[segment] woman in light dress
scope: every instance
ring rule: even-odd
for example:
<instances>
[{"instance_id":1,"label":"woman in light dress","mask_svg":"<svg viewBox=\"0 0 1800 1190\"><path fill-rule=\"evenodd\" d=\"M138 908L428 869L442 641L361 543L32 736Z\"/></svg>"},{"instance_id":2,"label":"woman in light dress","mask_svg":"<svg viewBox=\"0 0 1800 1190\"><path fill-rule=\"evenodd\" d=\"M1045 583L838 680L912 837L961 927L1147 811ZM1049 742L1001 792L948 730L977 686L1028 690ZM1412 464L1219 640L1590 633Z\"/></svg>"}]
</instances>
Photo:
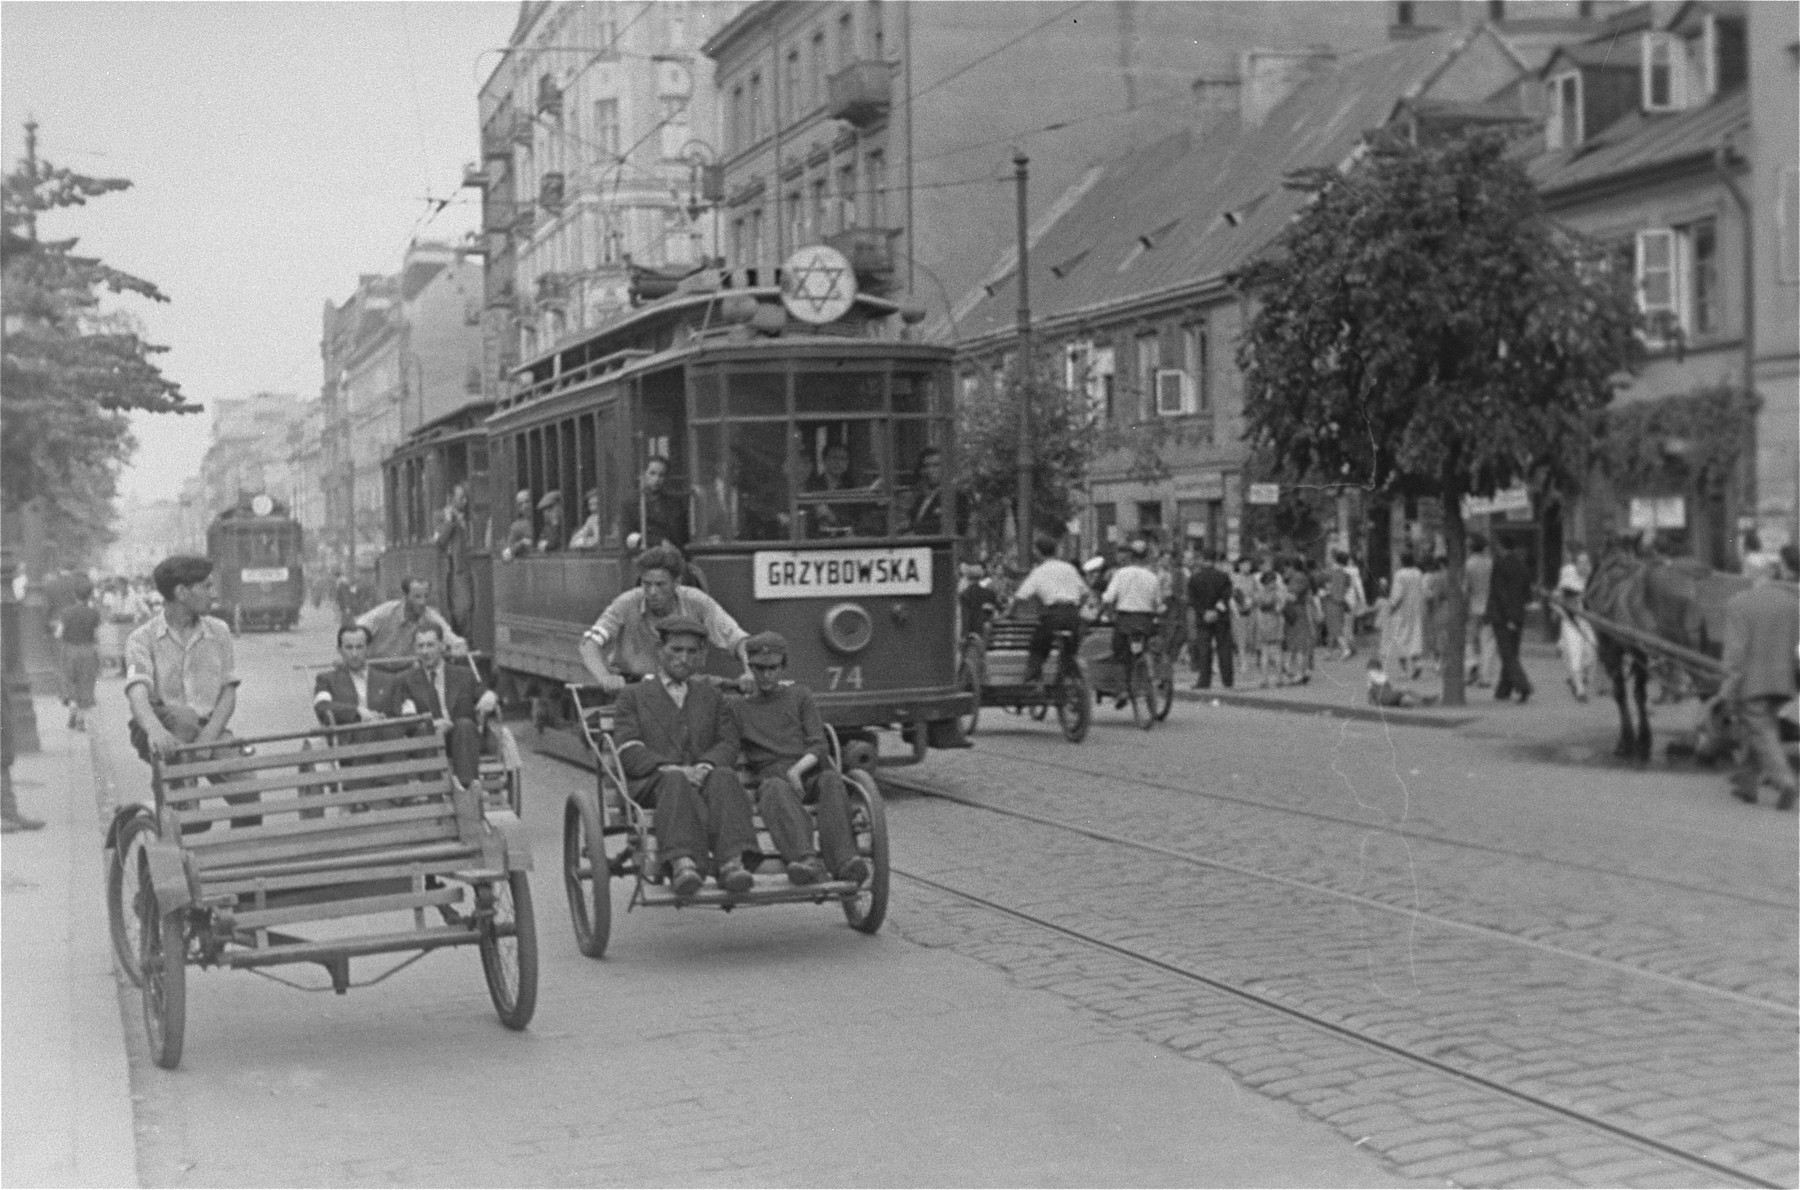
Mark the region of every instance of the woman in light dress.
<instances>
[{"instance_id":1,"label":"woman in light dress","mask_svg":"<svg viewBox=\"0 0 1800 1190\"><path fill-rule=\"evenodd\" d=\"M1584 619L1559 612L1559 648L1568 671L1568 684L1577 701L1586 702L1593 682L1593 669L1597 654L1597 642L1591 625ZM1578 547L1570 545L1565 555L1565 562L1559 574L1557 593L1570 603L1580 606L1592 567L1589 555Z\"/></svg>"},{"instance_id":2,"label":"woman in light dress","mask_svg":"<svg viewBox=\"0 0 1800 1190\"><path fill-rule=\"evenodd\" d=\"M1415 681L1421 676L1420 659L1424 649L1424 578L1411 551L1402 552L1399 569L1394 573L1388 605L1388 630L1384 665L1390 675L1405 676Z\"/></svg>"}]
</instances>

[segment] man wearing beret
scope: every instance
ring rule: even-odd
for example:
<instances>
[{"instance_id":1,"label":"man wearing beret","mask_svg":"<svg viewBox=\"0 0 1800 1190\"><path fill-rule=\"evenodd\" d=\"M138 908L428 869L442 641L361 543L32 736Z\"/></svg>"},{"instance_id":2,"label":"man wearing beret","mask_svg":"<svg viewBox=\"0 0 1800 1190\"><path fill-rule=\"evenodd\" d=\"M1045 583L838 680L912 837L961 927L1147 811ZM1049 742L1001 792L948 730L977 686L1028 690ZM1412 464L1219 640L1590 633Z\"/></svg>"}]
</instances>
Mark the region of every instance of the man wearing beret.
<instances>
[{"instance_id":1,"label":"man wearing beret","mask_svg":"<svg viewBox=\"0 0 1800 1190\"><path fill-rule=\"evenodd\" d=\"M708 629L695 619L679 615L661 623L659 671L654 677L625 688L617 698L614 734L634 801L654 809L657 852L669 866L672 890L679 897L693 896L703 886L703 869L711 869L720 889L734 893L749 892L755 882L744 861L758 852L748 797L734 771L740 745L736 722L715 684L689 680L702 664Z\"/></svg>"},{"instance_id":2,"label":"man wearing beret","mask_svg":"<svg viewBox=\"0 0 1800 1190\"><path fill-rule=\"evenodd\" d=\"M802 685L782 681L789 649L780 634L764 631L745 642L745 652L755 680L755 691L744 700L729 705L757 790L758 803L764 822L785 865L789 881L797 886L818 883L834 878L861 884L871 874L868 861L856 853L850 825L847 794L841 776L829 765L825 729L810 692ZM817 804L818 846L814 845L813 825L806 812L805 803Z\"/></svg>"}]
</instances>

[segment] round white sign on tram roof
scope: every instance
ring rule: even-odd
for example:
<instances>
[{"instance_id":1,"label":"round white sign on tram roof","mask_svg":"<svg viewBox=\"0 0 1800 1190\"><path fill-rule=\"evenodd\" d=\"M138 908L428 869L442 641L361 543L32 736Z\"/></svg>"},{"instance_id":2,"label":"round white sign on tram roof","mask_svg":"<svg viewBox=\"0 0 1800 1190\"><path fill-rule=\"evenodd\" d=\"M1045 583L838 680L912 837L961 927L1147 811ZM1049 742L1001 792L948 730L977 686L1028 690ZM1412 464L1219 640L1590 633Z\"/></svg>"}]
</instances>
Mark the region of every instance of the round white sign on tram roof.
<instances>
[{"instance_id":1,"label":"round white sign on tram roof","mask_svg":"<svg viewBox=\"0 0 1800 1190\"><path fill-rule=\"evenodd\" d=\"M266 494L257 494L251 502L251 509L254 515L261 516L269 516L273 510L274 503L271 497Z\"/></svg>"},{"instance_id":2,"label":"round white sign on tram roof","mask_svg":"<svg viewBox=\"0 0 1800 1190\"><path fill-rule=\"evenodd\" d=\"M856 293L855 276L849 262L842 253L826 245L813 245L797 249L784 263L782 271L782 300L787 311L800 321L816 325L835 321L850 310Z\"/></svg>"}]
</instances>

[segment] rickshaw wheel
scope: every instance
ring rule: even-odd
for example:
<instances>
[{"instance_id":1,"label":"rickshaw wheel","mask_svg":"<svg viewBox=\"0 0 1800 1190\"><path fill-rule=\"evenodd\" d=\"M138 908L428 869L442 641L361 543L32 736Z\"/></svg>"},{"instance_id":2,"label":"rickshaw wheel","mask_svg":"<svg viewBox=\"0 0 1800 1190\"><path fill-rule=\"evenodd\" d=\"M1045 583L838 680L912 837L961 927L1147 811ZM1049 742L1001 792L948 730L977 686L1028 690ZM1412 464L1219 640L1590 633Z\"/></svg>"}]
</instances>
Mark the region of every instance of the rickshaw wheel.
<instances>
[{"instance_id":1,"label":"rickshaw wheel","mask_svg":"<svg viewBox=\"0 0 1800 1190\"><path fill-rule=\"evenodd\" d=\"M1171 712L1175 698L1175 682L1173 661L1165 657L1159 665L1153 666L1153 683L1151 688L1157 700L1155 706L1154 716L1157 722L1165 722Z\"/></svg>"},{"instance_id":2,"label":"rickshaw wheel","mask_svg":"<svg viewBox=\"0 0 1800 1190\"><path fill-rule=\"evenodd\" d=\"M159 833L155 820L143 813L135 813L119 822L107 865L107 894L110 934L115 956L121 970L134 986L143 987L141 961L143 930L138 899L142 894L141 870L143 866L143 846L158 838Z\"/></svg>"},{"instance_id":3,"label":"rickshaw wheel","mask_svg":"<svg viewBox=\"0 0 1800 1190\"><path fill-rule=\"evenodd\" d=\"M185 981L186 959L185 913L181 909L161 914L147 864L140 864L138 905L142 944L140 963L142 975L141 993L146 1033L153 1062L162 1069L175 1069L181 1061L185 1030Z\"/></svg>"},{"instance_id":4,"label":"rickshaw wheel","mask_svg":"<svg viewBox=\"0 0 1800 1190\"><path fill-rule=\"evenodd\" d=\"M956 686L958 693L968 693L972 698L971 711L958 719L958 727L964 739L971 738L975 735L979 722L981 706L981 687L974 668L970 662L966 659L959 664Z\"/></svg>"},{"instance_id":5,"label":"rickshaw wheel","mask_svg":"<svg viewBox=\"0 0 1800 1190\"><path fill-rule=\"evenodd\" d=\"M597 959L603 956L609 943L611 919L610 873L605 847L602 813L593 796L584 791L571 794L566 802L563 841L564 880L572 923L578 947L583 955Z\"/></svg>"},{"instance_id":6,"label":"rickshaw wheel","mask_svg":"<svg viewBox=\"0 0 1800 1190\"><path fill-rule=\"evenodd\" d=\"M1129 672L1127 692L1134 723L1142 730L1149 730L1156 721L1154 706L1154 681L1149 654L1145 652L1133 657Z\"/></svg>"},{"instance_id":7,"label":"rickshaw wheel","mask_svg":"<svg viewBox=\"0 0 1800 1190\"><path fill-rule=\"evenodd\" d=\"M856 769L845 774L852 832L859 854L869 860L872 870L870 877L856 892L845 896L842 902L844 916L852 927L867 934L877 933L884 919L889 895L890 879L888 836L884 802L874 779L866 770Z\"/></svg>"},{"instance_id":8,"label":"rickshaw wheel","mask_svg":"<svg viewBox=\"0 0 1800 1190\"><path fill-rule=\"evenodd\" d=\"M1081 743L1087 735L1092 715L1092 701L1086 680L1078 673L1073 673L1063 679L1061 697L1057 707L1058 720L1065 738L1072 743Z\"/></svg>"},{"instance_id":9,"label":"rickshaw wheel","mask_svg":"<svg viewBox=\"0 0 1800 1190\"><path fill-rule=\"evenodd\" d=\"M523 1030L534 1013L537 990L538 960L533 908L527 874L515 871L476 890L479 908L492 910L481 916L479 949L488 989L501 1023L510 1029Z\"/></svg>"}]
</instances>

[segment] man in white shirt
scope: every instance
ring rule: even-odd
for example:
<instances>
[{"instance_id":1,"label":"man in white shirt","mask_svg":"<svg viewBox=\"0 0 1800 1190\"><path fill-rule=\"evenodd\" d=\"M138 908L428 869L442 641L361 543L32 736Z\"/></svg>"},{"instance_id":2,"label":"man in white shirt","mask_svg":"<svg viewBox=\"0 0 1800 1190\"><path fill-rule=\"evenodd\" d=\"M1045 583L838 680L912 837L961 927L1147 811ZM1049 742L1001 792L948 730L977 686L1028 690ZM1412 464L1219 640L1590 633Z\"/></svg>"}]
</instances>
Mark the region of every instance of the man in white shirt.
<instances>
[{"instance_id":1,"label":"man in white shirt","mask_svg":"<svg viewBox=\"0 0 1800 1190\"><path fill-rule=\"evenodd\" d=\"M754 682L742 649L750 635L709 595L695 588L679 585L686 563L679 549L665 543L642 551L634 561L639 584L615 597L579 642L580 657L600 688L609 694L617 694L630 679L656 674L662 666L662 630L676 618L701 623L709 644L736 654L744 668L739 690L754 690Z\"/></svg>"},{"instance_id":2,"label":"man in white shirt","mask_svg":"<svg viewBox=\"0 0 1800 1190\"><path fill-rule=\"evenodd\" d=\"M1113 575L1101 599L1102 606L1114 610L1113 654L1116 661L1127 663L1130 657L1129 641L1132 635L1148 636L1154 631L1156 619L1163 607L1162 587L1158 574L1148 566L1148 544L1141 539L1132 541L1128 558Z\"/></svg>"},{"instance_id":3,"label":"man in white shirt","mask_svg":"<svg viewBox=\"0 0 1800 1190\"><path fill-rule=\"evenodd\" d=\"M1075 660L1082 633L1080 608L1089 593L1080 573L1073 565L1057 556L1057 543L1049 537L1039 537L1035 544L1040 560L1014 593L1008 613L1028 599L1036 599L1042 607L1030 643L1025 682L1039 682L1057 632L1066 633L1063 655L1065 669Z\"/></svg>"}]
</instances>

